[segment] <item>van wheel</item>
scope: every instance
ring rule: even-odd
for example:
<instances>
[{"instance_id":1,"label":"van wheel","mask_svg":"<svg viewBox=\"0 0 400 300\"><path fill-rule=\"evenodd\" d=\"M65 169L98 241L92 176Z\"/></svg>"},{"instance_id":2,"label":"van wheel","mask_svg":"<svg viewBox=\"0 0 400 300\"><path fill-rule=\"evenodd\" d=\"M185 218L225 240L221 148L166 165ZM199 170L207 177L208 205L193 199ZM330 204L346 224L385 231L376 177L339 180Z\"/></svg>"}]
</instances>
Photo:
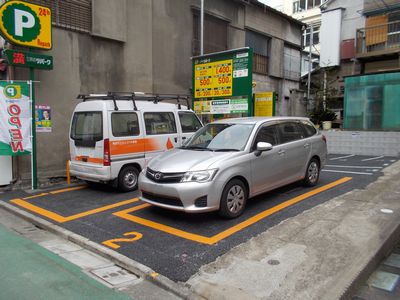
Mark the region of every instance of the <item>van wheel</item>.
<instances>
[{"instance_id":1,"label":"van wheel","mask_svg":"<svg viewBox=\"0 0 400 300\"><path fill-rule=\"evenodd\" d=\"M303 184L306 186L314 186L318 183L320 171L320 165L318 160L314 158L312 158L308 164L306 171L304 181L303 179Z\"/></svg>"},{"instance_id":2,"label":"van wheel","mask_svg":"<svg viewBox=\"0 0 400 300\"><path fill-rule=\"evenodd\" d=\"M126 192L131 191L136 189L138 185L138 180L139 172L137 168L132 166L125 166L120 172L118 178L118 189L124 192Z\"/></svg>"},{"instance_id":3,"label":"van wheel","mask_svg":"<svg viewBox=\"0 0 400 300\"><path fill-rule=\"evenodd\" d=\"M237 179L233 179L226 185L223 191L220 203L220 207L219 212L220 216L227 218L235 218L239 216L243 213L247 200L247 188L241 180Z\"/></svg>"}]
</instances>

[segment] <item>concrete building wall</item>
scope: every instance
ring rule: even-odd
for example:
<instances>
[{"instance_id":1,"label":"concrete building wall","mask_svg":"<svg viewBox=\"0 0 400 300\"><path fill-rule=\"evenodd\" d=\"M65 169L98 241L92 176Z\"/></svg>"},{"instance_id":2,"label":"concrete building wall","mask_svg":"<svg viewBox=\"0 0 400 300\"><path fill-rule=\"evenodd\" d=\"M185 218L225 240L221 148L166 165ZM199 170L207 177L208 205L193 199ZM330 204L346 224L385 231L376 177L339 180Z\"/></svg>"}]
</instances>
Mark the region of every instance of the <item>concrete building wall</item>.
<instances>
[{"instance_id":1,"label":"concrete building wall","mask_svg":"<svg viewBox=\"0 0 400 300\"><path fill-rule=\"evenodd\" d=\"M65 166L69 156L69 147L68 143L70 119L74 108L78 101L77 94L113 91L133 91L189 94L192 83L191 72L193 9L199 9L200 2L195 0L186 1L176 0L119 0L115 2L96 0L93 4L93 33L80 33L53 26L53 49L44 53L54 57L54 70L50 71L36 70L36 104L50 105L53 125L51 133L37 133L37 158L39 179L44 180L50 177L65 176ZM300 46L301 34L301 25L261 7L228 0L206 1L205 12L228 22L228 47L237 48L245 46L245 30L249 28L272 37L271 66L271 76L254 75L255 79L258 83L257 88L261 91L276 91L283 97L293 87L298 88L298 82L294 81L288 84L282 80L282 57L284 41ZM19 177L26 180L30 179L30 157L19 157L14 160L14 169ZM27 69L15 68L15 79L29 79ZM291 111L282 102L279 107L279 113L287 114Z\"/></svg>"}]
</instances>

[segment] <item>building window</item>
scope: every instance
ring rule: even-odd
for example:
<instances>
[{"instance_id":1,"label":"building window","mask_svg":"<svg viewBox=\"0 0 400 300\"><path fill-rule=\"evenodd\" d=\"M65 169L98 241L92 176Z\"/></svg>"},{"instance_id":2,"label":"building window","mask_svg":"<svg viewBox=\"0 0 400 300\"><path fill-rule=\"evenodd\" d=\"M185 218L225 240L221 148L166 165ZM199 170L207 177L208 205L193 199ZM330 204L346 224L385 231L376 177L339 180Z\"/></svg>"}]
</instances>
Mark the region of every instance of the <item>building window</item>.
<instances>
[{"instance_id":1,"label":"building window","mask_svg":"<svg viewBox=\"0 0 400 300\"><path fill-rule=\"evenodd\" d=\"M204 54L223 51L228 49L228 22L222 20L212 16L204 14L204 19L204 50ZM193 15L193 30L192 53L195 56L200 55L200 14L196 11Z\"/></svg>"},{"instance_id":2,"label":"building window","mask_svg":"<svg viewBox=\"0 0 400 300\"><path fill-rule=\"evenodd\" d=\"M311 9L318 7L325 2L327 1L325 0L294 0L293 3L293 13L295 13Z\"/></svg>"},{"instance_id":3,"label":"building window","mask_svg":"<svg viewBox=\"0 0 400 300\"><path fill-rule=\"evenodd\" d=\"M285 45L284 48L284 74L285 78L293 80L299 80L300 76L301 66L301 55L300 50L293 48L289 46Z\"/></svg>"},{"instance_id":4,"label":"building window","mask_svg":"<svg viewBox=\"0 0 400 300\"><path fill-rule=\"evenodd\" d=\"M253 49L253 72L266 75L268 74L268 58L269 50L268 52L269 44L269 38L260 34L254 32L247 29L246 34L246 46L247 46Z\"/></svg>"},{"instance_id":5,"label":"building window","mask_svg":"<svg viewBox=\"0 0 400 300\"><path fill-rule=\"evenodd\" d=\"M92 28L92 0L25 0L28 2L35 4L46 6L50 8L52 12L52 24L55 26L74 31L87 32L91 32Z\"/></svg>"},{"instance_id":6,"label":"building window","mask_svg":"<svg viewBox=\"0 0 400 300\"><path fill-rule=\"evenodd\" d=\"M313 45L319 44L319 40L320 24L314 24L309 26L308 26L306 30L303 33L303 46L305 47L309 47L311 42L311 30L310 26L313 26Z\"/></svg>"}]
</instances>

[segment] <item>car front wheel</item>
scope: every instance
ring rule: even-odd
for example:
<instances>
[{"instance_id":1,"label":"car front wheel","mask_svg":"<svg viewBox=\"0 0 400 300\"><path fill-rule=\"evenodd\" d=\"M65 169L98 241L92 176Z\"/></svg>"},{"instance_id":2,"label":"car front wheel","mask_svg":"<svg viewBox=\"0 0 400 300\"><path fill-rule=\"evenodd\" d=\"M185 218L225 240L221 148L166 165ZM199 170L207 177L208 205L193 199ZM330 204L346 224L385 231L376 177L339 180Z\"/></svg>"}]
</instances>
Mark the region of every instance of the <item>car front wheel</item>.
<instances>
[{"instance_id":1,"label":"car front wheel","mask_svg":"<svg viewBox=\"0 0 400 300\"><path fill-rule=\"evenodd\" d=\"M304 185L307 186L314 186L318 183L320 171L320 166L319 162L316 158L312 158L308 164L307 167L305 177L303 181Z\"/></svg>"},{"instance_id":2,"label":"car front wheel","mask_svg":"<svg viewBox=\"0 0 400 300\"><path fill-rule=\"evenodd\" d=\"M247 200L247 189L245 185L241 180L237 179L233 179L226 185L223 191L221 199L220 206L219 214L226 218L235 218L239 216L243 213Z\"/></svg>"}]
</instances>

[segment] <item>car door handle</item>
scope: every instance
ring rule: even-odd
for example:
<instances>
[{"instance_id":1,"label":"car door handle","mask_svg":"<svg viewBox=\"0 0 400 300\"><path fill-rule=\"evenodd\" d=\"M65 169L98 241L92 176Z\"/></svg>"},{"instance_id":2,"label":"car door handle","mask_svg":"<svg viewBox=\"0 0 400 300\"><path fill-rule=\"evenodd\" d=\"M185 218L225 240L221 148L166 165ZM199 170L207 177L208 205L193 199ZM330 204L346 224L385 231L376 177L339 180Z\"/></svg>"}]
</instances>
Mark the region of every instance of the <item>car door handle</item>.
<instances>
[{"instance_id":1,"label":"car door handle","mask_svg":"<svg viewBox=\"0 0 400 300\"><path fill-rule=\"evenodd\" d=\"M280 155L284 155L286 151L282 149L283 150L279 150L278 153Z\"/></svg>"},{"instance_id":2,"label":"car door handle","mask_svg":"<svg viewBox=\"0 0 400 300\"><path fill-rule=\"evenodd\" d=\"M304 148L308 148L310 145L311 144L308 143L304 144Z\"/></svg>"},{"instance_id":3,"label":"car door handle","mask_svg":"<svg viewBox=\"0 0 400 300\"><path fill-rule=\"evenodd\" d=\"M176 136L174 139L175 143L179 142L178 141L178 138Z\"/></svg>"}]
</instances>

